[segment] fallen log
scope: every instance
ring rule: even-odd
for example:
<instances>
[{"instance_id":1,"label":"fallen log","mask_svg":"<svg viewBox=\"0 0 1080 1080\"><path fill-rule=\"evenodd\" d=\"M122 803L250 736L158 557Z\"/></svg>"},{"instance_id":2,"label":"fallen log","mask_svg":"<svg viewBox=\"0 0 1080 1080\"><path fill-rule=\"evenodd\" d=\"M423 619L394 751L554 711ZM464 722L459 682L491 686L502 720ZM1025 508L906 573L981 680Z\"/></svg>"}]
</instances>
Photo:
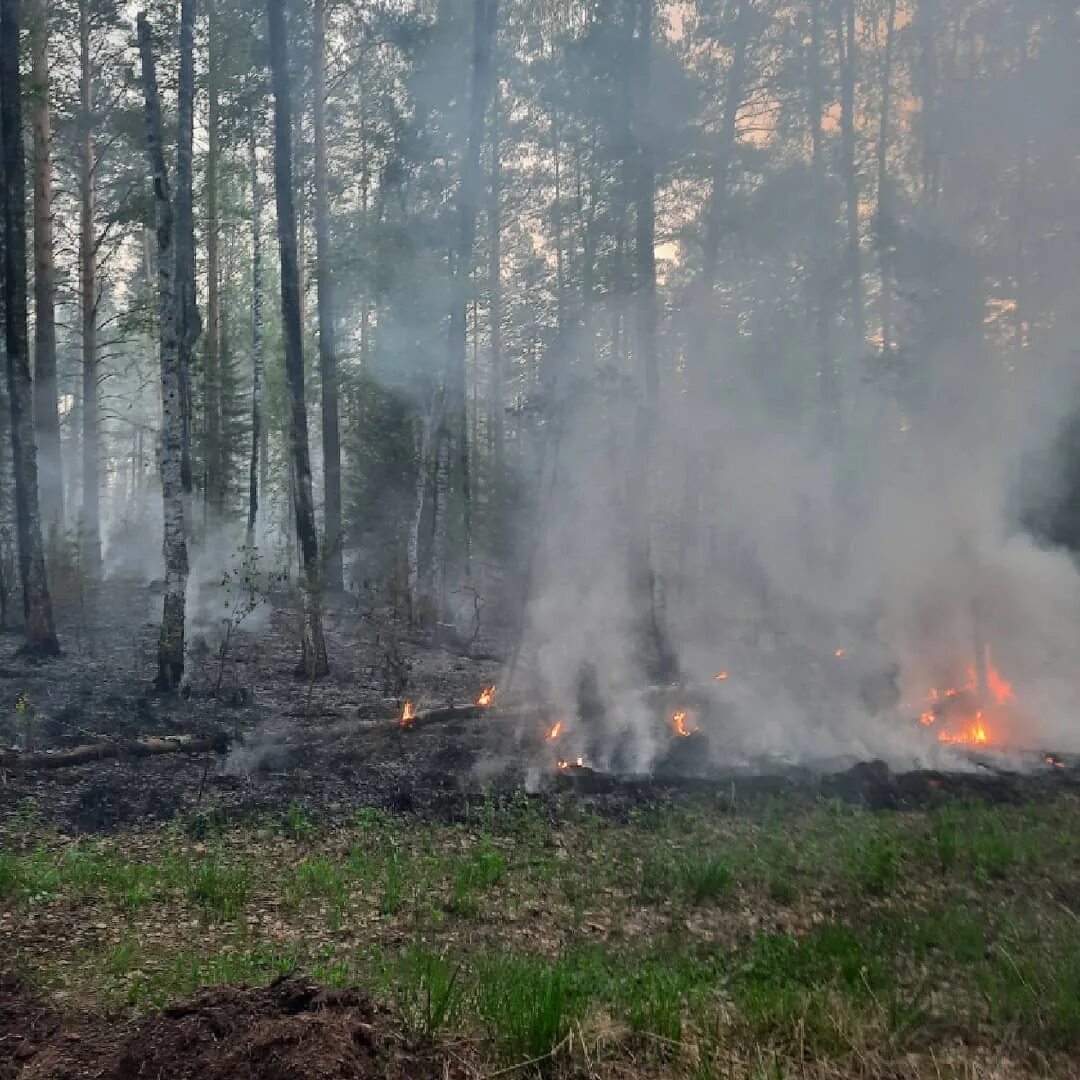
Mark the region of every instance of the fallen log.
<instances>
[{"instance_id":1,"label":"fallen log","mask_svg":"<svg viewBox=\"0 0 1080 1080\"><path fill-rule=\"evenodd\" d=\"M82 745L54 752L34 752L0 751L0 769L19 771L71 767L101 760L139 758L178 753L195 754L210 752L223 753L229 748L230 736L223 730L206 737L187 735L143 738L127 742L104 742Z\"/></svg>"},{"instance_id":2,"label":"fallen log","mask_svg":"<svg viewBox=\"0 0 1080 1080\"><path fill-rule=\"evenodd\" d=\"M455 720L476 719L492 711L489 707L474 704L452 704L415 713L412 717L403 720L399 713L398 722L402 730L411 730L433 724Z\"/></svg>"}]
</instances>

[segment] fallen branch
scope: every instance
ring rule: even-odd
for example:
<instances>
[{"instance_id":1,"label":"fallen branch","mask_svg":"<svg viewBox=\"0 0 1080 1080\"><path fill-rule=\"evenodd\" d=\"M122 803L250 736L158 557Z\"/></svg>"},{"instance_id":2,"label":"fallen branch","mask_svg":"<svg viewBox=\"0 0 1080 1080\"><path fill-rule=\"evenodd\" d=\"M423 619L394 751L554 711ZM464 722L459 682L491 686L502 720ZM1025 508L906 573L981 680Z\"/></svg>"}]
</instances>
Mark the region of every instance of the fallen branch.
<instances>
[{"instance_id":1,"label":"fallen branch","mask_svg":"<svg viewBox=\"0 0 1080 1080\"><path fill-rule=\"evenodd\" d=\"M474 704L452 704L416 713L408 722L399 722L401 727L405 730L411 730L433 724L455 720L476 719L491 711L489 707L485 707Z\"/></svg>"},{"instance_id":2,"label":"fallen branch","mask_svg":"<svg viewBox=\"0 0 1080 1080\"><path fill-rule=\"evenodd\" d=\"M14 751L0 752L0 768L15 770L29 770L71 767L101 760L150 757L176 753L195 754L210 752L224 753L230 745L230 735L220 730L207 738L188 735L144 738L128 742L105 742L83 745L60 751L25 753Z\"/></svg>"}]
</instances>

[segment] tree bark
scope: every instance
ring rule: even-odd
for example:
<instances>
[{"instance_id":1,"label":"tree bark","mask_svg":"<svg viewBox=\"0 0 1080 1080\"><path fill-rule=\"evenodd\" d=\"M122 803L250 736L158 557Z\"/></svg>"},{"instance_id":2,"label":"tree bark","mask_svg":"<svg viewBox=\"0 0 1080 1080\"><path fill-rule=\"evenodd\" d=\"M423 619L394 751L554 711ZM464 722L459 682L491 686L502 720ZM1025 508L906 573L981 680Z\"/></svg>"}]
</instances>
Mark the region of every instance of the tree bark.
<instances>
[{"instance_id":1,"label":"tree bark","mask_svg":"<svg viewBox=\"0 0 1080 1080\"><path fill-rule=\"evenodd\" d=\"M461 486L466 580L471 576L472 546L472 504L469 454L466 356L467 312L481 183L480 157L484 134L484 122L491 94L493 46L498 16L498 0L473 0L472 70L469 122L464 151L458 206L458 242L451 269L451 302L445 382L446 405L439 428L436 469L436 526L434 556L436 578L441 582L445 576L448 501L450 488L449 474L451 457L450 445L456 443ZM442 610L443 598L438 590L434 596L438 612Z\"/></svg>"},{"instance_id":2,"label":"tree bark","mask_svg":"<svg viewBox=\"0 0 1080 1080\"><path fill-rule=\"evenodd\" d=\"M34 187L35 349L34 378L34 414L39 453L39 479L42 520L46 532L64 527L64 495L58 406L55 308L55 269L53 249L53 183L52 179L50 90L48 48L48 5L46 0L37 0L33 8L31 26L32 75L31 80L31 116L33 135Z\"/></svg>"},{"instance_id":3,"label":"tree bark","mask_svg":"<svg viewBox=\"0 0 1080 1080\"><path fill-rule=\"evenodd\" d=\"M224 494L225 486L222 419L222 326L220 298L220 222L219 218L220 106L218 86L219 48L218 27L214 0L208 0L208 141L206 179L207 251L207 324L205 342L205 396L206 404L205 497L207 510L214 521L220 521L224 513Z\"/></svg>"},{"instance_id":4,"label":"tree bark","mask_svg":"<svg viewBox=\"0 0 1080 1080\"><path fill-rule=\"evenodd\" d=\"M253 380L252 385L252 438L250 459L247 531L247 546L253 547L259 506L260 453L263 433L262 398L263 361L262 320L262 302L263 284L261 228L262 195L259 181L256 143L255 114L253 110L248 144L252 208L252 331Z\"/></svg>"},{"instance_id":5,"label":"tree bark","mask_svg":"<svg viewBox=\"0 0 1080 1080\"><path fill-rule=\"evenodd\" d=\"M881 87L881 109L877 151L877 181L878 195L876 236L881 284L880 311L882 330L882 354L886 359L892 354L892 311L891 250L893 239L893 215L888 164L892 93L892 74L897 0L888 0Z\"/></svg>"},{"instance_id":6,"label":"tree bark","mask_svg":"<svg viewBox=\"0 0 1080 1080\"><path fill-rule=\"evenodd\" d=\"M849 292L849 313L853 346L861 352L864 342L865 330L860 243L859 202L859 187L856 156L855 96L858 59L858 48L856 34L856 0L845 0L842 13L843 60L841 74L841 151L847 215L847 273Z\"/></svg>"},{"instance_id":7,"label":"tree bark","mask_svg":"<svg viewBox=\"0 0 1080 1080\"><path fill-rule=\"evenodd\" d=\"M143 738L129 742L104 742L87 744L53 752L24 753L0 751L0 768L24 771L72 767L103 760L137 758L175 754L223 753L228 750L231 740L227 732L219 731L207 737L187 735Z\"/></svg>"},{"instance_id":8,"label":"tree bark","mask_svg":"<svg viewBox=\"0 0 1080 1080\"><path fill-rule=\"evenodd\" d=\"M313 99L316 271L320 374L322 385L322 435L324 486L324 517L325 533L324 560L327 589L335 594L344 590L342 535L341 458L339 426L339 396L335 333L335 313L330 246L330 222L326 133L326 0L315 0L313 36Z\"/></svg>"},{"instance_id":9,"label":"tree bark","mask_svg":"<svg viewBox=\"0 0 1080 1080\"><path fill-rule=\"evenodd\" d=\"M710 355L711 330L711 310L718 272L723 219L728 197L729 178L736 139L738 113L743 103L749 35L749 19L752 9L751 0L738 0L731 63L727 71L720 131L712 161L710 189L706 207L702 265L691 308L689 383L693 400L700 406L709 399L713 366ZM700 504L702 488L704 448L691 432L683 505L682 544L694 543L700 530ZM684 548L679 564L686 561ZM686 575L683 580L692 581L694 575Z\"/></svg>"},{"instance_id":10,"label":"tree bark","mask_svg":"<svg viewBox=\"0 0 1080 1080\"><path fill-rule=\"evenodd\" d=\"M94 229L96 183L94 149L92 61L90 33L91 0L79 0L80 104L81 124L79 152L80 184L80 217L79 250L82 366L82 519L81 523L82 565L91 581L100 577L101 565L98 394L96 239Z\"/></svg>"},{"instance_id":11,"label":"tree bark","mask_svg":"<svg viewBox=\"0 0 1080 1080\"><path fill-rule=\"evenodd\" d=\"M293 465L295 519L303 563L302 673L311 679L328 674L329 668L319 609L319 569L318 543L314 516L304 383L303 353L296 224L292 169L292 117L283 0L267 0L270 66L274 95L274 130L275 183L281 270L281 300L286 372L290 403L289 435Z\"/></svg>"},{"instance_id":12,"label":"tree bark","mask_svg":"<svg viewBox=\"0 0 1080 1080\"><path fill-rule=\"evenodd\" d=\"M174 219L162 142L161 115L150 28L144 12L138 15L138 35L144 92L147 149L154 196L159 309L159 336L163 421L161 466L164 530L165 593L158 647L158 688L167 692L179 687L184 671L185 613L188 564L182 467L183 437L183 397L174 284L175 265L173 242Z\"/></svg>"},{"instance_id":13,"label":"tree bark","mask_svg":"<svg viewBox=\"0 0 1080 1080\"><path fill-rule=\"evenodd\" d=\"M37 656L56 656L59 651L46 575L39 508L37 466L33 416L33 391L30 370L27 309L25 190L25 172L19 72L19 0L0 0L0 157L2 161L3 273L3 308L16 509L16 529L25 621L26 653Z\"/></svg>"},{"instance_id":14,"label":"tree bark","mask_svg":"<svg viewBox=\"0 0 1080 1080\"><path fill-rule=\"evenodd\" d=\"M493 463L493 482L496 493L500 492L505 466L505 379L502 334L503 305L501 268L502 258L501 198L502 190L501 163L501 128L500 119L501 99L497 74L493 81L493 101L490 134L491 157L488 220L489 265L488 270L490 338L491 361L488 424Z\"/></svg>"},{"instance_id":15,"label":"tree bark","mask_svg":"<svg viewBox=\"0 0 1080 1080\"><path fill-rule=\"evenodd\" d=\"M180 17L177 154L175 210L175 266L174 299L176 306L176 330L182 406L181 482L185 498L185 527L191 527L191 496L193 485L191 446L191 432L193 405L191 388L194 350L201 329L195 291L196 277L193 196L193 137L195 82L194 59L194 28L196 16L196 0L181 0Z\"/></svg>"}]
</instances>

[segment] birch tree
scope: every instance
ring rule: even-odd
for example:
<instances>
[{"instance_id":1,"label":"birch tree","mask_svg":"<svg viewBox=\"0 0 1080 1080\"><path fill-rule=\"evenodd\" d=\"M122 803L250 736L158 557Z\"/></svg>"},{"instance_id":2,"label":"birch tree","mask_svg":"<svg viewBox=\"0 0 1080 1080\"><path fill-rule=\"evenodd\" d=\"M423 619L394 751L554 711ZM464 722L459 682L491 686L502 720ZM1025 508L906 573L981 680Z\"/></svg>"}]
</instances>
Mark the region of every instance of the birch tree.
<instances>
[{"instance_id":1,"label":"birch tree","mask_svg":"<svg viewBox=\"0 0 1080 1080\"><path fill-rule=\"evenodd\" d=\"M182 477L183 427L183 401L174 282L176 271L173 237L175 227L162 139L162 124L150 25L144 12L139 14L137 22L145 105L146 143L154 200L157 268L162 411L161 478L163 500L165 584L162 620L158 645L158 688L167 692L179 688L184 672L186 589L188 564Z\"/></svg>"}]
</instances>

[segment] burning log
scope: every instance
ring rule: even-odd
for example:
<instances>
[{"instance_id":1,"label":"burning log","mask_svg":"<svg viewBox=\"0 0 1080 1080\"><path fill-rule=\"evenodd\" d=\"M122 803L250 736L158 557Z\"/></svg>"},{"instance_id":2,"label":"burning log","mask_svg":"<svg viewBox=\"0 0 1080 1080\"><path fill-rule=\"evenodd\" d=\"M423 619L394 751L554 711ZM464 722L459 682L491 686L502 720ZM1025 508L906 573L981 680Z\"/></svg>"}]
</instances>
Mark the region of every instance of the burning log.
<instances>
[{"instance_id":1,"label":"burning log","mask_svg":"<svg viewBox=\"0 0 1080 1080\"><path fill-rule=\"evenodd\" d=\"M457 720L478 719L486 712L485 707L474 704L452 704L417 712L411 702L406 702L398 722L403 730L412 730L438 723Z\"/></svg>"},{"instance_id":2,"label":"burning log","mask_svg":"<svg viewBox=\"0 0 1080 1080\"><path fill-rule=\"evenodd\" d=\"M227 751L231 740L227 732L219 731L207 737L188 735L144 738L128 742L105 742L83 745L60 751L24 753L12 751L0 752L0 769L29 770L72 767L101 760L139 758L172 754L197 754L210 752L223 753Z\"/></svg>"}]
</instances>

